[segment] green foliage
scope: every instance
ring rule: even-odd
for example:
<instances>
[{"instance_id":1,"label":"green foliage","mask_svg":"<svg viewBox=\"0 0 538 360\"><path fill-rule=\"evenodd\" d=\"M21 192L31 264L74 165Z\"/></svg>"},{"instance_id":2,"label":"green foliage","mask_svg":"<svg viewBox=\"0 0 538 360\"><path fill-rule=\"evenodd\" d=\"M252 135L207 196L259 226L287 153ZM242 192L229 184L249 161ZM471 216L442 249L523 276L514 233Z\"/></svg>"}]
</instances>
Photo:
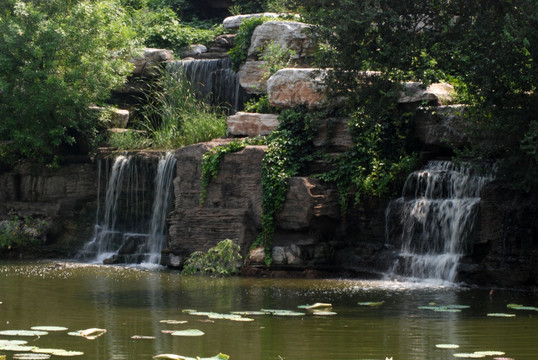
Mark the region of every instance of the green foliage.
<instances>
[{"instance_id":1,"label":"green foliage","mask_svg":"<svg viewBox=\"0 0 538 360\"><path fill-rule=\"evenodd\" d=\"M292 66L292 61L296 54L295 50L283 47L274 41L269 41L271 42L266 43L262 50L260 49L261 56L261 60L264 61L264 65L260 65L265 69L262 79L262 81L266 81L268 79L279 70L285 68Z\"/></svg>"},{"instance_id":2,"label":"green foliage","mask_svg":"<svg viewBox=\"0 0 538 360\"><path fill-rule=\"evenodd\" d=\"M0 221L0 250L9 250L13 248L24 248L39 245L42 241L45 235L48 224L46 220L29 217L21 218L17 216L13 216L11 220Z\"/></svg>"},{"instance_id":3,"label":"green foliage","mask_svg":"<svg viewBox=\"0 0 538 360\"><path fill-rule=\"evenodd\" d=\"M275 219L282 208L288 191L289 179L304 172L309 162L313 160L314 153L312 140L315 134L313 123L320 114L308 112L304 109L290 109L282 112L279 116L280 126L268 136L268 147L262 165L262 188L263 192L262 205L262 231L256 240L254 246L265 246L267 256L266 263L270 265L270 249L275 230Z\"/></svg>"},{"instance_id":4,"label":"green foliage","mask_svg":"<svg viewBox=\"0 0 538 360\"><path fill-rule=\"evenodd\" d=\"M138 131L127 128L125 132L115 132L109 133L106 142L108 146L116 148L119 150L126 150L145 149L151 147L151 142L143 131Z\"/></svg>"},{"instance_id":5,"label":"green foliage","mask_svg":"<svg viewBox=\"0 0 538 360\"><path fill-rule=\"evenodd\" d=\"M225 115L217 109L212 108L202 100L197 99L190 87L190 83L182 72L173 74L163 71L152 91L147 94L148 104L142 108L143 118L138 125L142 129L148 134L149 147L160 149L172 149L224 136L226 129Z\"/></svg>"},{"instance_id":6,"label":"green foliage","mask_svg":"<svg viewBox=\"0 0 538 360\"><path fill-rule=\"evenodd\" d=\"M200 201L200 205L203 204L207 196L207 190L212 181L218 176L221 161L225 154L237 152L242 150L249 145L260 145L265 144L265 138L255 137L253 138L247 138L240 140L231 141L225 145L215 147L204 154L202 158L200 188L201 186Z\"/></svg>"},{"instance_id":7,"label":"green foliage","mask_svg":"<svg viewBox=\"0 0 538 360\"><path fill-rule=\"evenodd\" d=\"M268 11L273 12L288 12L290 0L233 0L232 8L235 10L236 14L240 14L257 13Z\"/></svg>"},{"instance_id":8,"label":"green foliage","mask_svg":"<svg viewBox=\"0 0 538 360\"><path fill-rule=\"evenodd\" d=\"M244 106L244 111L253 113L272 114L277 114L281 110L274 106L269 103L268 94L260 96L259 98L252 98L247 101Z\"/></svg>"},{"instance_id":9,"label":"green foliage","mask_svg":"<svg viewBox=\"0 0 538 360\"><path fill-rule=\"evenodd\" d=\"M525 166L503 172L521 185L528 179L533 179L536 187L538 163L528 156L528 139L533 139L531 123L535 121L538 110L536 87L538 76L536 61L538 54L538 2L530 0L468 2L464 0L440 1L421 0L417 1L379 2L343 0L329 2L322 0L298 0L306 21L315 24L313 35L323 46L317 58L319 66L335 69L326 80L334 96L347 96L351 113L359 108L360 118L374 116L369 105L377 100L372 89L371 96L362 97L372 82L390 82L395 93L402 81L421 81L426 84L433 81L448 80L454 82L461 93L459 98L468 105L466 115L469 130L481 142L483 155L499 157L511 163L524 162ZM377 75L366 79L363 75L365 71L379 71ZM386 90L375 88L379 95L385 96ZM483 140L488 140L493 146L485 147Z\"/></svg>"},{"instance_id":10,"label":"green foliage","mask_svg":"<svg viewBox=\"0 0 538 360\"><path fill-rule=\"evenodd\" d=\"M171 8L165 7L152 10L145 8L132 12L132 25L140 38L142 38L146 46L176 50L191 44L203 44L208 45L213 42L215 37L224 32L223 26L216 26L209 28L207 22L200 22L188 24L181 23L176 13Z\"/></svg>"},{"instance_id":11,"label":"green foliage","mask_svg":"<svg viewBox=\"0 0 538 360\"><path fill-rule=\"evenodd\" d=\"M240 254L240 247L231 240L227 239L220 242L214 247L209 249L207 253L204 253L200 251L193 252L185 262L182 272L183 275L191 275L196 273L207 274L213 274L221 276L231 275L237 273L241 263L242 257Z\"/></svg>"},{"instance_id":12,"label":"green foliage","mask_svg":"<svg viewBox=\"0 0 538 360\"><path fill-rule=\"evenodd\" d=\"M262 24L263 22L268 21L266 17L256 17L252 18L243 20L240 26L234 39L234 47L228 52L234 71L238 71L241 65L246 61L251 41L252 35L256 27Z\"/></svg>"},{"instance_id":13,"label":"green foliage","mask_svg":"<svg viewBox=\"0 0 538 360\"><path fill-rule=\"evenodd\" d=\"M132 69L132 65L126 61L135 45L132 32L125 24L125 15L116 0L74 0L70 1L58 0L43 1L31 0L5 0L0 7L0 119L0 154L10 162L20 158L29 158L48 163L53 162L64 151L72 151L95 138L98 126L98 118L88 110L90 104L99 104L109 98L110 90L121 86Z\"/></svg>"}]
</instances>

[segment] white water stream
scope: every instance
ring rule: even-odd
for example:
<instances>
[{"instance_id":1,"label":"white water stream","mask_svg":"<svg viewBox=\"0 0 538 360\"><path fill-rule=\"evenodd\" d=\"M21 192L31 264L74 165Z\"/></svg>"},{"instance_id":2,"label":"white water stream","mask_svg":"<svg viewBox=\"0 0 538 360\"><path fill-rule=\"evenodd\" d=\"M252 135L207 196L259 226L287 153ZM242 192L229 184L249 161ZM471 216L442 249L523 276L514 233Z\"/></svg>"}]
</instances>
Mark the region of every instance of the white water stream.
<instances>
[{"instance_id":1,"label":"white water stream","mask_svg":"<svg viewBox=\"0 0 538 360\"><path fill-rule=\"evenodd\" d=\"M401 251L390 273L412 278L446 280L452 282L456 280L458 263L469 247L469 238L472 233L479 207L481 188L493 179L493 175L480 175L472 168L446 161L430 161L424 169L410 174L406 181L401 197L390 203L386 211L387 241L396 244L401 244Z\"/></svg>"}]
</instances>

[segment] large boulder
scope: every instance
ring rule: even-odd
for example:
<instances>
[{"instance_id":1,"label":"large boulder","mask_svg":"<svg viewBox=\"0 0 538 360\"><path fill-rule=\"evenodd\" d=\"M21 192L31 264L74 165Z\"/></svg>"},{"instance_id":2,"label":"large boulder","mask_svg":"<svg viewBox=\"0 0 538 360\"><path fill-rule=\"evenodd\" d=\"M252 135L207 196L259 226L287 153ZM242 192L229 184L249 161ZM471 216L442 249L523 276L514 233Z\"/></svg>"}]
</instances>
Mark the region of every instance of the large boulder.
<instances>
[{"instance_id":1,"label":"large boulder","mask_svg":"<svg viewBox=\"0 0 538 360\"><path fill-rule=\"evenodd\" d=\"M322 108L328 105L324 93L323 79L325 74L324 70L309 68L286 68L279 71L269 78L267 82L267 88L270 104L280 108L291 108L295 106L302 105L312 109Z\"/></svg>"},{"instance_id":2,"label":"large boulder","mask_svg":"<svg viewBox=\"0 0 538 360\"><path fill-rule=\"evenodd\" d=\"M237 112L237 113L227 118L227 126L229 135L234 136L250 136L252 137L260 135L267 135L273 131L279 125L278 116L274 114L265 114L241 112Z\"/></svg>"},{"instance_id":3,"label":"large boulder","mask_svg":"<svg viewBox=\"0 0 538 360\"><path fill-rule=\"evenodd\" d=\"M424 102L435 105L448 105L453 104L456 99L456 93L452 85L445 83L434 83L427 86L419 82L408 82L403 84L403 89L398 100L399 103L413 103Z\"/></svg>"},{"instance_id":4,"label":"large boulder","mask_svg":"<svg viewBox=\"0 0 538 360\"><path fill-rule=\"evenodd\" d=\"M145 48L141 54L133 58L131 61L134 65L133 76L152 77L158 75L158 70L161 64L174 59L173 51L167 49Z\"/></svg>"},{"instance_id":5,"label":"large boulder","mask_svg":"<svg viewBox=\"0 0 538 360\"><path fill-rule=\"evenodd\" d=\"M265 13L249 14L237 15L228 17L223 20L223 25L225 29L232 30L237 30L240 26L243 20L262 17L273 18L277 19L280 15L276 13L267 12Z\"/></svg>"},{"instance_id":6,"label":"large boulder","mask_svg":"<svg viewBox=\"0 0 538 360\"><path fill-rule=\"evenodd\" d=\"M267 81L266 76L265 61L258 61L250 60L241 65L238 75L240 84L246 93L253 94L263 94L267 92Z\"/></svg>"},{"instance_id":7,"label":"large boulder","mask_svg":"<svg viewBox=\"0 0 538 360\"><path fill-rule=\"evenodd\" d=\"M295 53L293 57L294 62L304 62L306 58L311 57L314 53L316 45L307 34L310 25L293 21L272 21L261 24L255 29L251 39L251 44L248 51L248 58L256 60L269 42L273 42L285 49L293 50Z\"/></svg>"}]
</instances>

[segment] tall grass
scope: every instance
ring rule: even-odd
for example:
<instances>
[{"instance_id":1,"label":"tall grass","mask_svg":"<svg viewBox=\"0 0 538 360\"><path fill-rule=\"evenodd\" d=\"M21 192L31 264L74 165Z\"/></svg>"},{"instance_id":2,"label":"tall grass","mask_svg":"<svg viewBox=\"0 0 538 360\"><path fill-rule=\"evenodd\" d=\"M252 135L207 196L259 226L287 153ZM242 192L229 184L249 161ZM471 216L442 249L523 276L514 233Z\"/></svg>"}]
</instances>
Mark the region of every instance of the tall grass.
<instances>
[{"instance_id":1,"label":"tall grass","mask_svg":"<svg viewBox=\"0 0 538 360\"><path fill-rule=\"evenodd\" d=\"M217 108L211 106L202 99L198 99L193 92L189 81L182 72L171 74L163 70L159 79L150 91L146 94L147 102L141 109L141 117L136 126L146 133L145 137L127 133L123 136L129 136L129 141L118 141L121 135L116 135L110 139L113 143L109 144L118 147L130 144L130 148L173 149L200 142L208 141L226 135L226 122L224 113Z\"/></svg>"}]
</instances>

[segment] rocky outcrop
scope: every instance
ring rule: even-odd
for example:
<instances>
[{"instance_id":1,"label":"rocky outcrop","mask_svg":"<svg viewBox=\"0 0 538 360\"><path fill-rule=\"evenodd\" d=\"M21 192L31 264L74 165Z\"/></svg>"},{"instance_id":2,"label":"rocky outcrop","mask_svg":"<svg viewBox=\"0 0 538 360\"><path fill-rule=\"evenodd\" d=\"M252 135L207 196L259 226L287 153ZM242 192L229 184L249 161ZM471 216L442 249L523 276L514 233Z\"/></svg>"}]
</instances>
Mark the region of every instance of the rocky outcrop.
<instances>
[{"instance_id":1,"label":"rocky outcrop","mask_svg":"<svg viewBox=\"0 0 538 360\"><path fill-rule=\"evenodd\" d=\"M63 257L68 252L79 246L89 238L93 226L97 186L95 181L96 175L96 166L88 160L76 159L72 163L66 164L55 170L40 165L27 163L18 166L9 172L0 173L0 219L8 219L12 213L22 217L30 217L45 218L49 220L50 226L47 232L47 245L52 245Z\"/></svg>"},{"instance_id":2,"label":"rocky outcrop","mask_svg":"<svg viewBox=\"0 0 538 360\"><path fill-rule=\"evenodd\" d=\"M130 61L134 64L133 76L138 77L152 77L158 75L158 70L161 64L174 59L173 51L165 49L147 48L142 51L144 52Z\"/></svg>"},{"instance_id":3,"label":"rocky outcrop","mask_svg":"<svg viewBox=\"0 0 538 360\"><path fill-rule=\"evenodd\" d=\"M108 128L125 128L129 120L130 114L129 110L121 109L109 109L101 107L95 106L90 106L90 110L104 115L104 118L109 120L105 122Z\"/></svg>"},{"instance_id":4,"label":"rocky outcrop","mask_svg":"<svg viewBox=\"0 0 538 360\"><path fill-rule=\"evenodd\" d=\"M435 105L449 105L454 103L456 96L454 88L450 84L444 83L435 83L425 86L421 83L417 82L408 82L403 84L403 89L398 100L399 103L415 103L424 102Z\"/></svg>"},{"instance_id":5,"label":"rocky outcrop","mask_svg":"<svg viewBox=\"0 0 538 360\"><path fill-rule=\"evenodd\" d=\"M268 135L270 133L279 125L278 116L273 114L261 114L255 113L237 112L237 113L227 118L227 124L228 134L232 136L247 136L252 137L261 135L262 136Z\"/></svg>"},{"instance_id":6,"label":"rocky outcrop","mask_svg":"<svg viewBox=\"0 0 538 360\"><path fill-rule=\"evenodd\" d=\"M313 56L316 46L312 39L308 36L307 32L311 25L298 22L290 21L270 21L260 25L255 29L251 39L251 43L248 52L248 58L255 60L263 54L268 43L272 43L284 49L290 49L293 53L293 59L295 63L305 63L307 59Z\"/></svg>"},{"instance_id":7,"label":"rocky outcrop","mask_svg":"<svg viewBox=\"0 0 538 360\"><path fill-rule=\"evenodd\" d=\"M279 71L269 78L267 82L267 86L270 104L280 108L290 108L302 105L312 109L318 109L327 105L326 98L323 93L323 81L324 73L321 69L301 68L286 68Z\"/></svg>"},{"instance_id":8,"label":"rocky outcrop","mask_svg":"<svg viewBox=\"0 0 538 360\"><path fill-rule=\"evenodd\" d=\"M243 20L262 17L273 18L277 19L280 15L276 13L266 12L267 13L249 14L245 14L232 16L228 17L223 20L223 25L225 29L232 30L238 30Z\"/></svg>"},{"instance_id":9,"label":"rocky outcrop","mask_svg":"<svg viewBox=\"0 0 538 360\"><path fill-rule=\"evenodd\" d=\"M472 252L462 263L459 270L460 279L469 283L493 286L509 287L538 286L538 224L536 220L538 216L538 196L537 192L529 193L512 189L509 184L492 183L485 186L481 194L479 229L479 239L473 244Z\"/></svg>"},{"instance_id":10,"label":"rocky outcrop","mask_svg":"<svg viewBox=\"0 0 538 360\"><path fill-rule=\"evenodd\" d=\"M447 106L429 107L417 112L414 121L414 128L415 134L420 141L428 146L436 146L449 149L453 147L460 148L471 145L471 140L464 130L463 113L465 110L464 106L453 105Z\"/></svg>"}]
</instances>

